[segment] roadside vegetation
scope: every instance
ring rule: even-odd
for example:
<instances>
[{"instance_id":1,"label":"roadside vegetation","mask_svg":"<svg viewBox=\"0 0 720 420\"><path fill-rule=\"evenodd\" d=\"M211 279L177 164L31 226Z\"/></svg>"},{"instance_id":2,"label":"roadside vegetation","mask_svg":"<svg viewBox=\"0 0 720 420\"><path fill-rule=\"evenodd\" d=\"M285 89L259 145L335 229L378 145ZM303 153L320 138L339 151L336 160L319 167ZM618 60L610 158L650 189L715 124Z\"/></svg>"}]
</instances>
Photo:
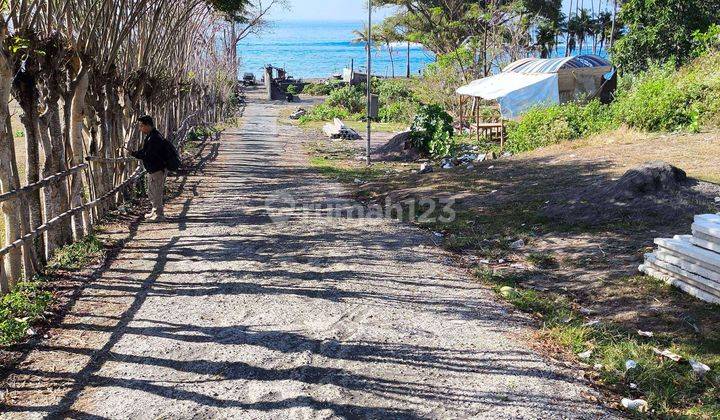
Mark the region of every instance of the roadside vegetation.
<instances>
[{"instance_id":1,"label":"roadside vegetation","mask_svg":"<svg viewBox=\"0 0 720 420\"><path fill-rule=\"evenodd\" d=\"M595 99L532 109L516 121L507 122L506 150L514 156L422 174L417 163L383 161L370 168L357 161L358 145L316 142L311 146L312 163L323 175L351 184L358 200L375 203L448 196L457 198L457 218L451 223L409 221L427 230L471 269L476 279L492 288L500 297L538 321L537 344L552 357L564 357L574 362L579 372L605 390L608 404L620 408L621 398L646 400L649 416L664 418L720 418L720 335L714 326L720 321L720 308L689 296L653 278L638 274L637 268L657 237L667 237L688 232L694 214L717 212L714 197L720 196L719 136L720 124L720 32L717 3L631 0L622 3L611 57L621 72L614 102L605 106ZM407 86L410 93L400 103L414 112L403 120L411 126L413 145L432 161L467 152L464 146L500 154L498 145L459 128L458 115L469 115L469 109L461 109L454 91L459 86L486 74L488 68L502 67L470 33L421 32L420 28L462 22L464 18L443 13L442 7L433 9L441 22L427 23L420 11L406 13L404 24L417 39L432 45L438 61L426 69L424 77ZM547 208L571 208L568 203L582 202L584 193L601 191L628 170L650 160L664 160L684 170L693 178L693 198L679 197L657 203L652 212L634 219L623 216L595 224L572 223L552 216ZM547 10L537 31L557 31ZM337 94L330 108L344 110L346 119L354 115ZM541 48L552 52L552 37L537 33ZM607 207L602 212L621 214L617 208ZM710 372L694 369L691 364L708 367ZM498 118L490 110L483 120ZM456 37L471 41L456 46ZM670 208L677 210L677 217L666 213ZM667 354L682 357L678 362Z\"/></svg>"},{"instance_id":2,"label":"roadside vegetation","mask_svg":"<svg viewBox=\"0 0 720 420\"><path fill-rule=\"evenodd\" d=\"M51 308L55 300L51 280L57 273L65 271L76 271L103 258L105 254L105 247L102 241L95 235L88 235L81 240L57 249L53 257L46 266L47 270L44 275L36 275L32 281L20 281L11 292L3 296L0 301L0 345L5 346L17 344L37 334L36 328L47 322L48 316L52 315Z\"/></svg>"}]
</instances>

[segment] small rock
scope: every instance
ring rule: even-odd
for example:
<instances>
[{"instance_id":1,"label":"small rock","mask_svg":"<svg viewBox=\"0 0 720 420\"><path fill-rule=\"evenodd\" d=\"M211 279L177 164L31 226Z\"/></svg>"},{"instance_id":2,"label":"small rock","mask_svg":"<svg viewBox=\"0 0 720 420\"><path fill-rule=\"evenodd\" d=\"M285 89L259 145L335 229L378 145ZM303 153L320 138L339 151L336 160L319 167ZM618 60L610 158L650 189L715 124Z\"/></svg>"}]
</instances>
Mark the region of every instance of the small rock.
<instances>
[{"instance_id":1,"label":"small rock","mask_svg":"<svg viewBox=\"0 0 720 420\"><path fill-rule=\"evenodd\" d=\"M625 364L626 371L629 370L635 369L637 366L637 362L633 360L627 360Z\"/></svg>"},{"instance_id":2,"label":"small rock","mask_svg":"<svg viewBox=\"0 0 720 420\"><path fill-rule=\"evenodd\" d=\"M638 388L638 385L634 383L630 383L629 385L630 389L635 390Z\"/></svg>"},{"instance_id":3,"label":"small rock","mask_svg":"<svg viewBox=\"0 0 720 420\"><path fill-rule=\"evenodd\" d=\"M470 164L466 166L466 169L468 170L472 170L476 167L474 165Z\"/></svg>"},{"instance_id":4,"label":"small rock","mask_svg":"<svg viewBox=\"0 0 720 420\"><path fill-rule=\"evenodd\" d=\"M512 155L512 153L508 151L506 151L502 153L502 157L507 158L507 157L511 157Z\"/></svg>"},{"instance_id":5,"label":"small rock","mask_svg":"<svg viewBox=\"0 0 720 420\"><path fill-rule=\"evenodd\" d=\"M433 234L435 237L442 238L444 235L442 233L438 232L433 232Z\"/></svg>"},{"instance_id":6,"label":"small rock","mask_svg":"<svg viewBox=\"0 0 720 420\"><path fill-rule=\"evenodd\" d=\"M31 337L36 335L37 334L33 328L28 328L26 332L26 335Z\"/></svg>"},{"instance_id":7,"label":"small rock","mask_svg":"<svg viewBox=\"0 0 720 420\"><path fill-rule=\"evenodd\" d=\"M602 364L595 364L594 366L594 370L602 370L604 367L604 365Z\"/></svg>"},{"instance_id":8,"label":"small rock","mask_svg":"<svg viewBox=\"0 0 720 420\"><path fill-rule=\"evenodd\" d=\"M621 405L625 408L629 410L636 411L642 413L648 412L649 407L648 403L644 400L640 399L633 400L628 398L622 398Z\"/></svg>"},{"instance_id":9,"label":"small rock","mask_svg":"<svg viewBox=\"0 0 720 420\"><path fill-rule=\"evenodd\" d=\"M710 367L700 362L691 359L691 360L688 361L692 368L695 373L696 374L701 377L705 376L711 370Z\"/></svg>"},{"instance_id":10,"label":"small rock","mask_svg":"<svg viewBox=\"0 0 720 420\"><path fill-rule=\"evenodd\" d=\"M638 335L645 337L653 337L654 335L654 333L653 332L649 332L640 330L638 330Z\"/></svg>"},{"instance_id":11,"label":"small rock","mask_svg":"<svg viewBox=\"0 0 720 420\"><path fill-rule=\"evenodd\" d=\"M514 250L519 250L525 247L525 241L521 239L520 239L516 241L515 241L510 244L510 248Z\"/></svg>"},{"instance_id":12,"label":"small rock","mask_svg":"<svg viewBox=\"0 0 720 420\"><path fill-rule=\"evenodd\" d=\"M503 264L507 261L504 259L499 259L498 262L499 264Z\"/></svg>"},{"instance_id":13,"label":"small rock","mask_svg":"<svg viewBox=\"0 0 720 420\"><path fill-rule=\"evenodd\" d=\"M593 321L589 321L583 324L584 327L588 327L593 326L600 324L600 321L598 320L591 320Z\"/></svg>"},{"instance_id":14,"label":"small rock","mask_svg":"<svg viewBox=\"0 0 720 420\"><path fill-rule=\"evenodd\" d=\"M354 183L357 184L361 184L364 182L361 179L357 178L355 178Z\"/></svg>"},{"instance_id":15,"label":"small rock","mask_svg":"<svg viewBox=\"0 0 720 420\"><path fill-rule=\"evenodd\" d=\"M585 360L589 359L592 355L593 351L591 350L589 350L578 354L578 357L583 360Z\"/></svg>"},{"instance_id":16,"label":"small rock","mask_svg":"<svg viewBox=\"0 0 720 420\"><path fill-rule=\"evenodd\" d=\"M487 168L489 169L493 169L494 167L494 165L492 165Z\"/></svg>"},{"instance_id":17,"label":"small rock","mask_svg":"<svg viewBox=\"0 0 720 420\"><path fill-rule=\"evenodd\" d=\"M430 173L434 171L434 170L433 166L429 163L425 162L427 163L422 163L420 169L419 173L422 174Z\"/></svg>"},{"instance_id":18,"label":"small rock","mask_svg":"<svg viewBox=\"0 0 720 420\"><path fill-rule=\"evenodd\" d=\"M487 160L487 154L478 154L475 160L476 163L480 163L486 160Z\"/></svg>"},{"instance_id":19,"label":"small rock","mask_svg":"<svg viewBox=\"0 0 720 420\"><path fill-rule=\"evenodd\" d=\"M720 197L715 197L714 201L715 201L716 204L720 204Z\"/></svg>"}]
</instances>

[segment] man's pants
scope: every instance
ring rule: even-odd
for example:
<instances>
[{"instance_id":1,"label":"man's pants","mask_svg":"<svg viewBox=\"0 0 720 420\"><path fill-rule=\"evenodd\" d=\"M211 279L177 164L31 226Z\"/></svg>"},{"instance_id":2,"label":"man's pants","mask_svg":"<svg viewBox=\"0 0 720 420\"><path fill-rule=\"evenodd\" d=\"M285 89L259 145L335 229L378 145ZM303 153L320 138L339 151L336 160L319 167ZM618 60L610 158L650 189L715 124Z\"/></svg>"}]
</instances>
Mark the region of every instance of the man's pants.
<instances>
[{"instance_id":1,"label":"man's pants","mask_svg":"<svg viewBox=\"0 0 720 420\"><path fill-rule=\"evenodd\" d=\"M158 215L164 215L163 201L165 180L166 178L166 170L162 170L147 175L148 197L152 205L152 212Z\"/></svg>"}]
</instances>

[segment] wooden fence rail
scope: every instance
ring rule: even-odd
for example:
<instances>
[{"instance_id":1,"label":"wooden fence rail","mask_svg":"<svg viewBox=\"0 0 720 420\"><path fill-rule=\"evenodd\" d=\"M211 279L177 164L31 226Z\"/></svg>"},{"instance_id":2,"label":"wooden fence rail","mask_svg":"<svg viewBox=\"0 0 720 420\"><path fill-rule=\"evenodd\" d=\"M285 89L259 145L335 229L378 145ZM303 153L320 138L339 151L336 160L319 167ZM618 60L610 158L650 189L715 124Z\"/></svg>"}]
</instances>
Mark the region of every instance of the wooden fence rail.
<instances>
[{"instance_id":1,"label":"wooden fence rail","mask_svg":"<svg viewBox=\"0 0 720 420\"><path fill-rule=\"evenodd\" d=\"M130 157L109 157L87 156L85 162L26 186L0 194L0 203L17 199L23 205L29 195L47 187L61 185L63 181L68 188L79 174L87 180L86 189L83 194L82 204L73 207L71 197L70 203L66 203L66 210L46 220L39 226L30 227L17 238L0 248L0 295L8 293L20 279L10 278L5 265L5 260L11 252L21 248L23 255L24 274L34 273L36 268L35 241L57 228L62 224L71 223L82 225L79 230L85 234L90 233L93 227L102 216L102 209L119 205L122 201L124 191L138 182L145 172L138 160ZM202 113L196 112L184 119L177 129L169 138L181 152L193 127L202 125L198 120ZM21 211L28 212L28 207L20 205ZM112 198L113 202L108 205Z\"/></svg>"}]
</instances>

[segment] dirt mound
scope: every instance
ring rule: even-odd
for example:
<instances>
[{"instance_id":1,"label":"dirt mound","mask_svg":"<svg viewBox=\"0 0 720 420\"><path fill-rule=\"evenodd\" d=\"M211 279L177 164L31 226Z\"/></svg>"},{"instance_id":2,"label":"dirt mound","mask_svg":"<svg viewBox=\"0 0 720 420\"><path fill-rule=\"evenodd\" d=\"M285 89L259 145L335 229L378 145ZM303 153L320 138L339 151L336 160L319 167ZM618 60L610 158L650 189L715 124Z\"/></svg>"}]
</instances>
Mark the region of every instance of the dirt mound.
<instances>
[{"instance_id":1,"label":"dirt mound","mask_svg":"<svg viewBox=\"0 0 720 420\"><path fill-rule=\"evenodd\" d=\"M720 188L716 185L689 180L684 171L665 162L656 161L646 163L628 171L619 179L609 184L605 181L594 184L584 190L578 197L558 203L549 203L542 211L544 216L570 224L597 225L620 221L633 222L642 222L651 218L658 222L671 221L688 213L695 214L712 209L713 198Z\"/></svg>"},{"instance_id":2,"label":"dirt mound","mask_svg":"<svg viewBox=\"0 0 720 420\"><path fill-rule=\"evenodd\" d=\"M376 150L374 154L374 159L382 161L398 161L411 162L420 158L421 154L412 144L410 136L410 131L406 131L398 134L391 138L387 143Z\"/></svg>"},{"instance_id":3,"label":"dirt mound","mask_svg":"<svg viewBox=\"0 0 720 420\"><path fill-rule=\"evenodd\" d=\"M680 188L681 184L687 180L687 175L684 171L663 161L656 161L654 162L649 162L626 172L614 185L610 186L604 195L608 198L615 200L630 200L650 194L661 192L669 192L676 191Z\"/></svg>"}]
</instances>

